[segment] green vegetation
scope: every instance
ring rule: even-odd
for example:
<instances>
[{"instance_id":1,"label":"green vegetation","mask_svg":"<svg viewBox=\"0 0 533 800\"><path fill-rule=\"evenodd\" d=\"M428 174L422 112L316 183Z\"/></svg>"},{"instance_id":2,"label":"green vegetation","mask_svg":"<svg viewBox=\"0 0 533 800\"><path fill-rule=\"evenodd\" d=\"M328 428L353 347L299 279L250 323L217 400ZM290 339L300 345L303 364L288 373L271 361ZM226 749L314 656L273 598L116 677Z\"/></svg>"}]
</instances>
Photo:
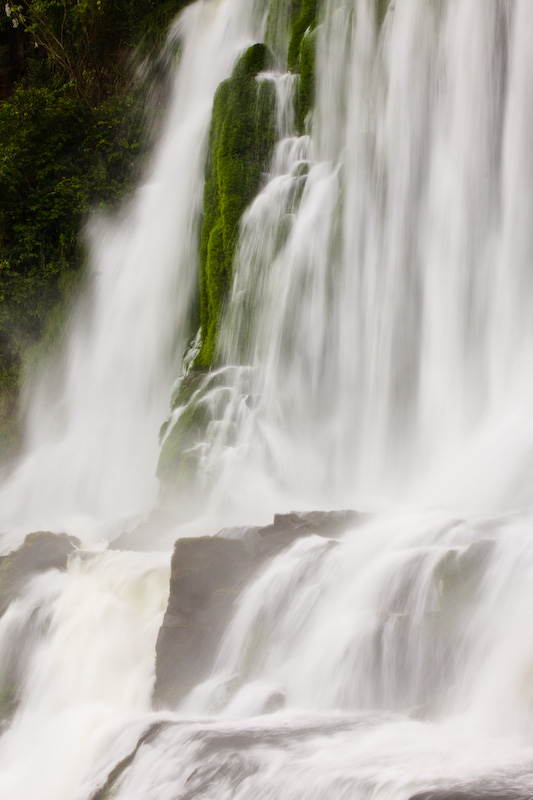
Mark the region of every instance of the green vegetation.
<instances>
[{"instance_id":1,"label":"green vegetation","mask_svg":"<svg viewBox=\"0 0 533 800\"><path fill-rule=\"evenodd\" d=\"M315 70L317 29L307 33L302 40L300 50L300 79L298 101L298 129L301 133L305 133L305 122L309 111L313 108L315 99Z\"/></svg>"},{"instance_id":2,"label":"green vegetation","mask_svg":"<svg viewBox=\"0 0 533 800\"><path fill-rule=\"evenodd\" d=\"M389 0L376 0L376 22L379 31L384 21L388 8L389 4Z\"/></svg>"},{"instance_id":3,"label":"green vegetation","mask_svg":"<svg viewBox=\"0 0 533 800\"><path fill-rule=\"evenodd\" d=\"M301 45L307 30L313 30L316 25L317 11L318 0L296 0L293 5L293 12L291 30L291 35L288 52L287 69L292 72L298 72L299 68Z\"/></svg>"},{"instance_id":4,"label":"green vegetation","mask_svg":"<svg viewBox=\"0 0 533 800\"><path fill-rule=\"evenodd\" d=\"M258 191L263 172L268 164L274 142L274 87L270 81L256 80L256 75L267 67L270 53L264 44L256 44L249 48L237 63L231 77L220 85L215 96L210 134L209 153L204 194L204 217L202 229L200 253L200 322L204 339L195 363L196 367L209 368L215 363L217 338L222 308L232 277L232 264L241 216Z\"/></svg>"},{"instance_id":5,"label":"green vegetation","mask_svg":"<svg viewBox=\"0 0 533 800\"><path fill-rule=\"evenodd\" d=\"M196 401L191 401L184 409L169 433L163 444L161 451L157 469L157 476L165 490L171 492L191 490L196 477L200 458L199 443L205 440L207 428L212 418L211 412L207 403L201 399Z\"/></svg>"},{"instance_id":6,"label":"green vegetation","mask_svg":"<svg viewBox=\"0 0 533 800\"><path fill-rule=\"evenodd\" d=\"M287 69L292 72L300 74L300 80L297 101L297 124L300 135L305 134L305 123L307 115L314 105L315 95L315 69L316 35L317 14L318 0L294 0L292 8L292 17L290 41L288 50Z\"/></svg>"},{"instance_id":7,"label":"green vegetation","mask_svg":"<svg viewBox=\"0 0 533 800\"><path fill-rule=\"evenodd\" d=\"M9 17L2 10L0 19L0 209L0 458L8 456L16 449L19 427L16 414L21 373L31 347L43 338L53 344L62 333L66 306L83 271L85 258L82 235L83 222L95 207L112 206L132 185L138 173L147 83L134 87L132 53L136 47L137 60L147 57L155 45L159 45L172 17L191 0L112 0L32 0L8 5Z\"/></svg>"}]
</instances>

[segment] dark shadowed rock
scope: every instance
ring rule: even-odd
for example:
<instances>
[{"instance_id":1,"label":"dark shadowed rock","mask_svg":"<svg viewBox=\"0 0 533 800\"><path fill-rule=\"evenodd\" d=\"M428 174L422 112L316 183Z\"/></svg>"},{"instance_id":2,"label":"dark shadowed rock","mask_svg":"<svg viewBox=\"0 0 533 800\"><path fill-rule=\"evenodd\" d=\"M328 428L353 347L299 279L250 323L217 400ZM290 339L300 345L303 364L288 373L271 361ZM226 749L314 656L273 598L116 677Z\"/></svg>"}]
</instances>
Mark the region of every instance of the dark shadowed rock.
<instances>
[{"instance_id":1,"label":"dark shadowed rock","mask_svg":"<svg viewBox=\"0 0 533 800\"><path fill-rule=\"evenodd\" d=\"M317 535L328 537L337 536L361 522L364 516L355 511L335 511L331 512L296 512L275 516L273 524L265 527L225 528L216 536L177 540L172 558L169 601L156 646L156 681L153 700L157 706L175 705L208 674L230 617L235 600L259 568L268 560L304 536Z\"/></svg>"},{"instance_id":2,"label":"dark shadowed rock","mask_svg":"<svg viewBox=\"0 0 533 800\"><path fill-rule=\"evenodd\" d=\"M292 512L288 514L278 514L274 516L274 524L258 529L260 541L259 550L260 555L264 557L275 555L298 539L310 535L317 535L329 538L336 537L363 521L363 515L356 511L350 510L346 511L316 512Z\"/></svg>"},{"instance_id":3,"label":"dark shadowed rock","mask_svg":"<svg viewBox=\"0 0 533 800\"><path fill-rule=\"evenodd\" d=\"M242 541L217 537L203 537L177 540L172 558L169 601L156 646L156 682L154 696L157 705L175 704L202 679L214 656L232 606L251 570L252 558Z\"/></svg>"},{"instance_id":4,"label":"dark shadowed rock","mask_svg":"<svg viewBox=\"0 0 533 800\"><path fill-rule=\"evenodd\" d=\"M66 534L55 534L50 532L40 531L28 535L21 546L16 550L3 557L0 562L0 616L5 612L9 604L22 590L27 582L34 574L51 569L66 570L68 557L80 544L79 540Z\"/></svg>"}]
</instances>

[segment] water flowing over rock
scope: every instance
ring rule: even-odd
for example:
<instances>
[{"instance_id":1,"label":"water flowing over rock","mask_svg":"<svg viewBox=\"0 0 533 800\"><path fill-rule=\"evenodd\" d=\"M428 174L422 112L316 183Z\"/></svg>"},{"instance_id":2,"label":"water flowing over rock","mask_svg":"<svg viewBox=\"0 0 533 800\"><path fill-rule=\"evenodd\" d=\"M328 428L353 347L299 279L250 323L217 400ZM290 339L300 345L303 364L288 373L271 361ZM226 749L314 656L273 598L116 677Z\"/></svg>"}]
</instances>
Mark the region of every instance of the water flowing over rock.
<instances>
[{"instance_id":1,"label":"water flowing over rock","mask_svg":"<svg viewBox=\"0 0 533 800\"><path fill-rule=\"evenodd\" d=\"M266 559L277 554L300 538L314 534L327 537L340 534L360 521L360 515L354 511L294 513L275 516L273 524L267 527L224 529L217 536L177 540L172 558L169 601L156 646L156 671L155 700L157 705L176 705L202 678L212 663L236 602L242 590Z\"/></svg>"},{"instance_id":2,"label":"water flowing over rock","mask_svg":"<svg viewBox=\"0 0 533 800\"><path fill-rule=\"evenodd\" d=\"M27 392L26 451L0 490L0 709L0 796L16 800L501 800L525 800L533 795L533 277L533 1L519 0L199 0L187 4L168 37L169 104L140 188L118 217L91 223L87 292L73 313L55 370L44 370Z\"/></svg>"},{"instance_id":3,"label":"water flowing over rock","mask_svg":"<svg viewBox=\"0 0 533 800\"><path fill-rule=\"evenodd\" d=\"M8 606L24 588L29 579L36 574L52 569L61 570L66 570L68 557L81 543L77 538L63 534L56 535L50 532L40 531L28 535L21 546L16 550L0 558L0 616L5 612Z\"/></svg>"}]
</instances>

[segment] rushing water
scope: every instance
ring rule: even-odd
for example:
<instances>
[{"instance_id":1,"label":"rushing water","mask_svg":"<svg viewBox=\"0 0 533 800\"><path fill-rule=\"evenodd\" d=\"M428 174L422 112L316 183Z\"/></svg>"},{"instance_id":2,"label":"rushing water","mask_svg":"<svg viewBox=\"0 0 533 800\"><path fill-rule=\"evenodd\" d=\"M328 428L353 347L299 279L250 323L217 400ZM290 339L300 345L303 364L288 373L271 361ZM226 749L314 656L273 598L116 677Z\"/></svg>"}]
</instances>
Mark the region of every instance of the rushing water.
<instances>
[{"instance_id":1,"label":"rushing water","mask_svg":"<svg viewBox=\"0 0 533 800\"><path fill-rule=\"evenodd\" d=\"M202 447L203 504L196 521L170 531L167 546L182 533L214 533L231 519L254 525L284 507L363 507L373 512L338 540L309 536L268 562L240 597L208 677L175 709L151 711L155 642L168 594L169 552L154 552L148 529L139 552L105 550L107 540L154 504L158 429L165 416L177 357L185 346L197 270L197 232L212 97L242 49L264 35L267 2L198 0L177 23L182 49L167 120L143 187L119 223L99 223L92 232L94 275L87 304L72 323L62 380L51 403L49 380L35 394L29 420L27 455L0 494L5 551L31 529L46 527L80 535L85 549L71 556L67 572L37 575L0 620L0 682L4 690L15 674L21 703L0 737L0 797L12 800L108 800L279 800L408 799L418 792L448 790L493 797L529 797L533 794L533 424L533 148L533 3L529 0L392 0L379 33L371 0L323 0L317 40L317 100L309 135L297 137L291 100L296 80L271 71L258 78L275 83L279 140L265 184L243 218L234 267L234 282L220 337L224 401ZM122 761L112 793L95 795ZM281 52L287 43L282 24L275 37Z\"/></svg>"}]
</instances>

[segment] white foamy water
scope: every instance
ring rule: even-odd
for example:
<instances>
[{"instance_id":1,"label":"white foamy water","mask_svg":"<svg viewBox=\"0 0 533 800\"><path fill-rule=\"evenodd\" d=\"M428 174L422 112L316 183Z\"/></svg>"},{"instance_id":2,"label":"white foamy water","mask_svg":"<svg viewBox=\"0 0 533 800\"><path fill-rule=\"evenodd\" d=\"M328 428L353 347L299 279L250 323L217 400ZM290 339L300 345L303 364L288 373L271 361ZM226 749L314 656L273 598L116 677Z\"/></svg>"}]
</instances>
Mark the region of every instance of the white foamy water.
<instances>
[{"instance_id":1,"label":"white foamy water","mask_svg":"<svg viewBox=\"0 0 533 800\"><path fill-rule=\"evenodd\" d=\"M210 400L217 416L202 446L202 514L187 530L196 535L222 528L229 518L253 524L284 508L357 506L379 509L337 540L310 535L263 565L240 595L207 676L176 708L151 711L155 641L167 601L169 553L146 553L84 552L72 555L66 574L48 573L36 577L0 620L1 682L6 689L16 675L19 706L0 737L0 798L53 800L194 800L408 800L420 791L462 792L471 797L525 798L533 793L533 563L532 452L533 349L531 272L533 256L533 4L528 0L393 0L379 33L371 0L323 0L317 40L317 99L310 136L297 136L291 102L296 80L273 71L259 77L276 84L278 141L264 185L242 220L231 295L220 338L221 374ZM52 435L51 412L37 402L30 430L30 457L2 491L0 505L7 533L60 524L93 540L152 503L158 426L165 417L174 359L185 339L187 313L196 278L197 227L211 98L241 49L262 36L267 2L207 1L192 5L181 21L184 41L173 104L147 182L123 222L96 233L95 281L84 329L74 322L64 388L65 436Z\"/></svg>"}]
</instances>

